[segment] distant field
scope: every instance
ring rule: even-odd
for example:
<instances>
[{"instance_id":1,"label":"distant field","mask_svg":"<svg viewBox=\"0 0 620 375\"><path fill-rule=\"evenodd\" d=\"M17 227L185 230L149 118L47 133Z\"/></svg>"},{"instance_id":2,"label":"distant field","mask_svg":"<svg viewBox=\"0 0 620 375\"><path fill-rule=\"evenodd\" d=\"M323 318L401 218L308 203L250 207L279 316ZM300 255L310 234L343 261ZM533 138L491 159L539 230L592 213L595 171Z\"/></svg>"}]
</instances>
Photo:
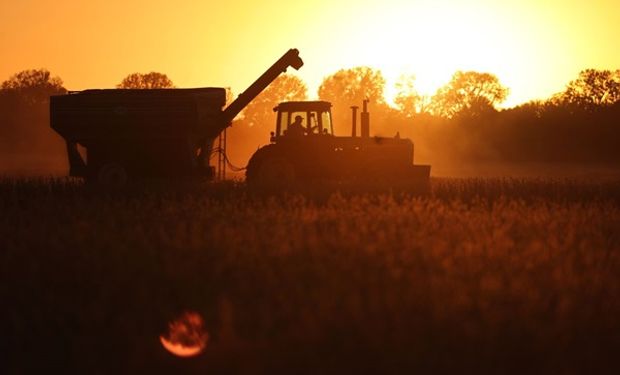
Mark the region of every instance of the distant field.
<instances>
[{"instance_id":1,"label":"distant field","mask_svg":"<svg viewBox=\"0 0 620 375\"><path fill-rule=\"evenodd\" d=\"M168 189L161 187L110 193L93 190L72 179L0 179L0 296L3 306L4 373L49 372L56 366L64 372L95 373L310 373L559 373L615 373L619 370L620 318L620 179L434 179L429 196L390 195L258 196L233 183ZM187 309L201 313L210 336L204 355L189 359L174 358L161 347L158 338L172 317Z\"/></svg>"}]
</instances>

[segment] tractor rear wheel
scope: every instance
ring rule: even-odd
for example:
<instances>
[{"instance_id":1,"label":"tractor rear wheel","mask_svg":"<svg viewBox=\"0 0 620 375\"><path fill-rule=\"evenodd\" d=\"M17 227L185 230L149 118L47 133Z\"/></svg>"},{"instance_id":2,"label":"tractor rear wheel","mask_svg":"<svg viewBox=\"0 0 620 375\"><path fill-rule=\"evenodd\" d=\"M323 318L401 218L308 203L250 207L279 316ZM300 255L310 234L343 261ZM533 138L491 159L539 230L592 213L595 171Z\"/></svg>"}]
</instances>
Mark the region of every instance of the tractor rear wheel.
<instances>
[{"instance_id":1,"label":"tractor rear wheel","mask_svg":"<svg viewBox=\"0 0 620 375\"><path fill-rule=\"evenodd\" d=\"M266 157L259 161L248 165L247 177L247 181L250 186L254 188L276 190L289 189L295 186L296 178L295 168L292 163L281 157Z\"/></svg>"}]
</instances>

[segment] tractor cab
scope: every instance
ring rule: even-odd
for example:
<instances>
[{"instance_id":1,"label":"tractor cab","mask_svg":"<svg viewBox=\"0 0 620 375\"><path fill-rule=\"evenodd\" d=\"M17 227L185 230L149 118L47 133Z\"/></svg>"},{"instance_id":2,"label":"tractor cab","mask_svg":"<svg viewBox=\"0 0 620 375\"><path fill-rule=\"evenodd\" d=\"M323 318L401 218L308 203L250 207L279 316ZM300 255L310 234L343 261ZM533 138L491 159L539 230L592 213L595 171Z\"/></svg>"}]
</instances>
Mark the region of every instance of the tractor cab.
<instances>
[{"instance_id":1,"label":"tractor cab","mask_svg":"<svg viewBox=\"0 0 620 375\"><path fill-rule=\"evenodd\" d=\"M274 143L281 139L309 136L332 136L333 132L331 112L331 103L323 101L300 101L296 102L284 102L275 107L273 111L277 113L276 131L272 133L271 142Z\"/></svg>"}]
</instances>

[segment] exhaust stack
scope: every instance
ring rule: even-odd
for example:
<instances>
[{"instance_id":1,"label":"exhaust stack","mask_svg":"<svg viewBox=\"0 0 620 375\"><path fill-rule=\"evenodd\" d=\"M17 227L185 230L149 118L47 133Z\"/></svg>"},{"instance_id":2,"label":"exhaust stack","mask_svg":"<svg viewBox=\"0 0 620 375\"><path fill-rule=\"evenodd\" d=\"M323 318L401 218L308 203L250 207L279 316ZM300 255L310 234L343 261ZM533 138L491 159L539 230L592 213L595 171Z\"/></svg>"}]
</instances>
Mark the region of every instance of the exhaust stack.
<instances>
[{"instance_id":1,"label":"exhaust stack","mask_svg":"<svg viewBox=\"0 0 620 375\"><path fill-rule=\"evenodd\" d=\"M366 99L363 102L363 110L361 114L361 137L364 138L369 138L370 116L367 106L369 101L370 100Z\"/></svg>"},{"instance_id":2,"label":"exhaust stack","mask_svg":"<svg viewBox=\"0 0 620 375\"><path fill-rule=\"evenodd\" d=\"M352 137L356 137L357 135L357 110L360 108L357 106L353 106L351 107L352 111Z\"/></svg>"}]
</instances>

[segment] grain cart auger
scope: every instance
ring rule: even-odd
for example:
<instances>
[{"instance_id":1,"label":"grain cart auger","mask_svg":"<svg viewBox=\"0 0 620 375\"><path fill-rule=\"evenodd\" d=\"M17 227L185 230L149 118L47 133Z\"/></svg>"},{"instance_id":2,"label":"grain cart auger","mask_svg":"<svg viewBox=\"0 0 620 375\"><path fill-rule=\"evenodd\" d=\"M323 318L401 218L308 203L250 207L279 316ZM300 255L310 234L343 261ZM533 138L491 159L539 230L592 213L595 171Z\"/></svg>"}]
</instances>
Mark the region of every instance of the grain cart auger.
<instances>
[{"instance_id":1,"label":"grain cart auger","mask_svg":"<svg viewBox=\"0 0 620 375\"><path fill-rule=\"evenodd\" d=\"M214 168L209 165L214 140L252 100L289 67L299 69L303 64L298 50L292 48L268 69L234 101L226 107L226 90L222 88L170 89L118 89L86 90L50 97L50 126L66 140L71 175L110 186L122 186L130 179L151 178L172 180L191 177L213 177ZM84 150L79 152L78 145Z\"/></svg>"}]
</instances>

